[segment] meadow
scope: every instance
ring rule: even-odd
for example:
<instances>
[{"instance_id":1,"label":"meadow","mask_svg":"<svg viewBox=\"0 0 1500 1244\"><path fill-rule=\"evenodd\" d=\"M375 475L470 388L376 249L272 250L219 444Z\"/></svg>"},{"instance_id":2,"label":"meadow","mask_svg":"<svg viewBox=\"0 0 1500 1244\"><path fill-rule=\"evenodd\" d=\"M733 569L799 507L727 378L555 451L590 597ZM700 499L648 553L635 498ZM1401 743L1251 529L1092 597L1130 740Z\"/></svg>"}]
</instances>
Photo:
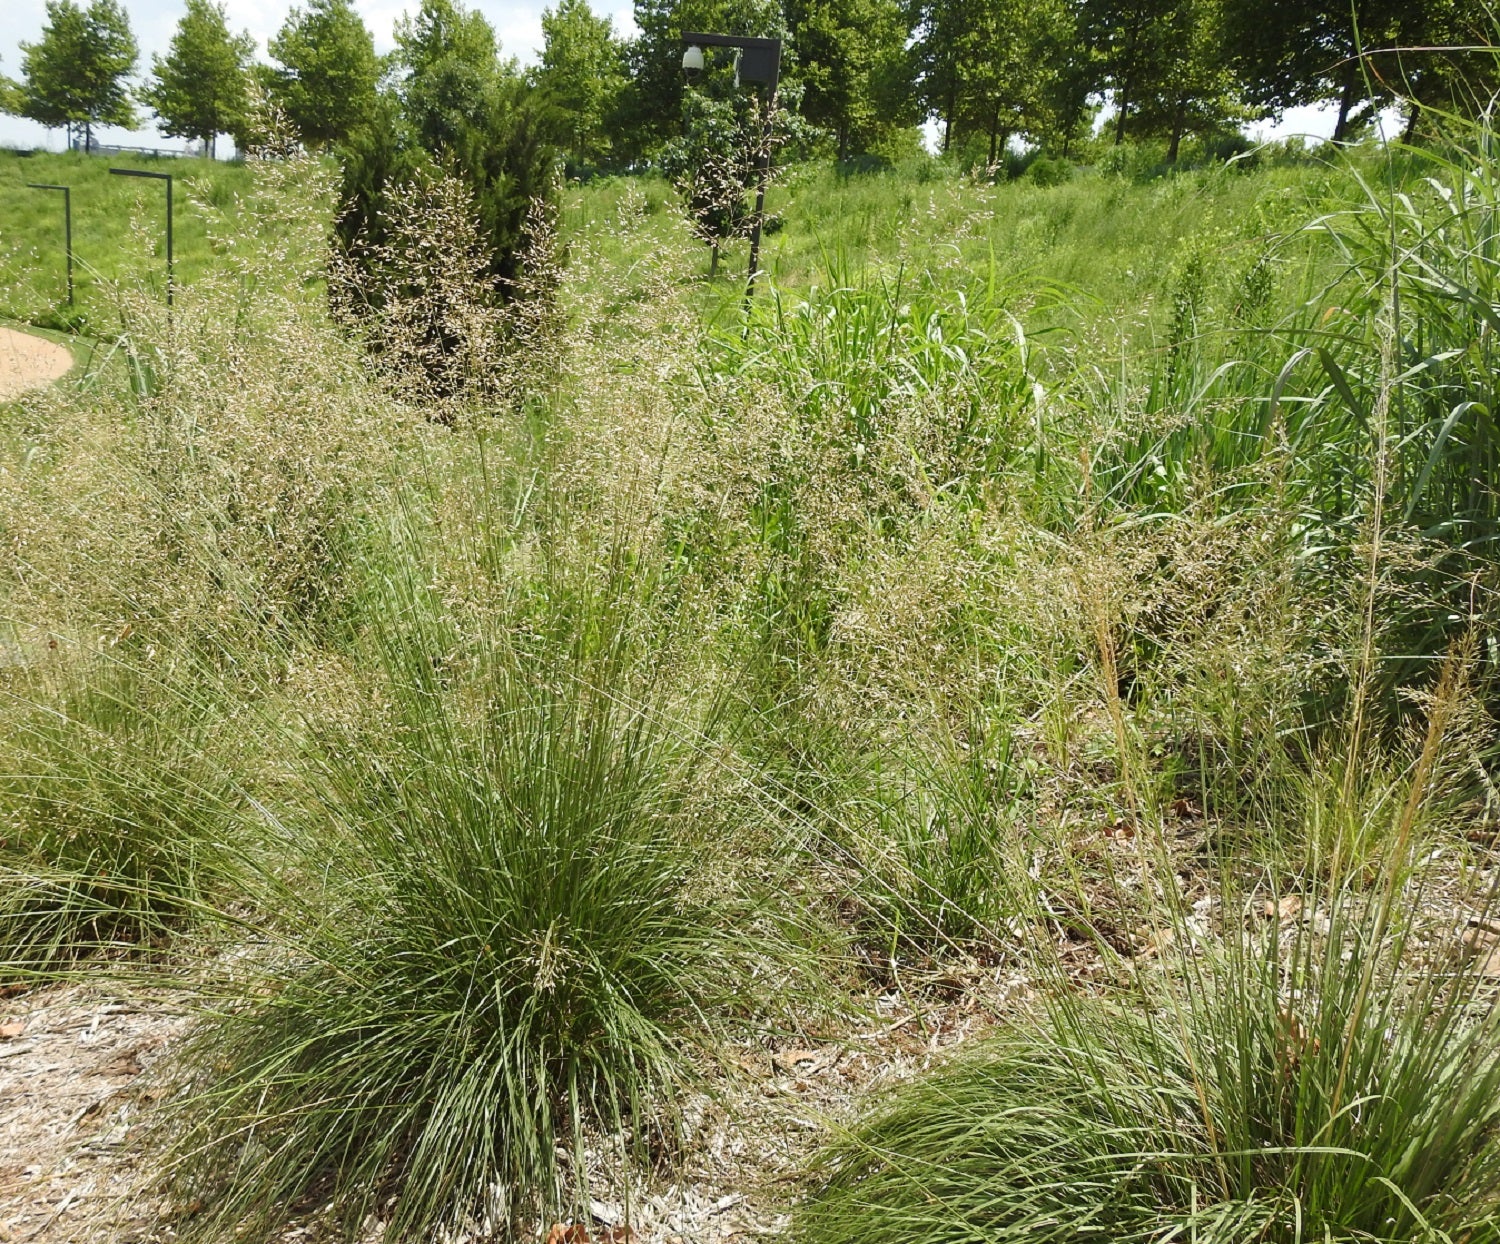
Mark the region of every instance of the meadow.
<instances>
[{"instance_id":1,"label":"meadow","mask_svg":"<svg viewBox=\"0 0 1500 1244\"><path fill-rule=\"evenodd\" d=\"M734 248L714 278L664 182L627 178L573 187L528 256L528 300L496 317L463 284L464 220L442 197L415 203L399 237L431 265L418 307L369 350L328 314L321 290L333 171L304 157L249 163L199 199L175 309L123 259L89 291L102 346L86 372L0 410L0 998L19 1015L70 988L135 1000L170 994L187 1025L150 1072L152 1107L137 1118L138 1184L57 1210L54 1239L607 1240L771 1236L818 1244L852 1241L1500 1242L1500 1114L1496 566L1500 156L1491 127L1454 123L1441 146L1219 163L1161 178L1127 167L991 184L935 162L858 175L796 167L774 191L763 281L747 309ZM451 349L439 384L403 357L400 332L438 322ZM9 285L38 295L43 277L7 225Z\"/></svg>"}]
</instances>

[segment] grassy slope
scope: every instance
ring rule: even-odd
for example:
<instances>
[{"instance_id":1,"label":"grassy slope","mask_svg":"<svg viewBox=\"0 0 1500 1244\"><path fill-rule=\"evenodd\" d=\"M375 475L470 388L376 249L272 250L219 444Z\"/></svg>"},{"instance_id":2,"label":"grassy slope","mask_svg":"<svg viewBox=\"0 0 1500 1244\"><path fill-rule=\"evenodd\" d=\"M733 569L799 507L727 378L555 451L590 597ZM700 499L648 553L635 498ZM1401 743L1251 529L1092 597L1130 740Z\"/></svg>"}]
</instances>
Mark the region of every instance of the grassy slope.
<instances>
[{"instance_id":1,"label":"grassy slope","mask_svg":"<svg viewBox=\"0 0 1500 1244\"><path fill-rule=\"evenodd\" d=\"M1064 325L1071 328L1138 321L1171 289L1175 259L1190 243L1213 249L1217 273L1249 271L1264 253L1270 239L1343 204L1349 188L1342 173L1324 162L1257 166L1241 165L1198 170L1142 184L1083 170L1061 187L1043 187L1026 180L996 185L978 184L941 167L921 178L901 171L845 176L821 165L787 169L767 199L773 227L763 241L761 263L771 285L792 296L875 277L933 290L997 293L1034 328ZM680 227L676 195L663 181L642 179L599 182L573 190L563 214L565 229L595 238L608 234L625 200L633 198L658 237ZM714 291L703 291L704 314L721 314L734 305L742 288L746 243L730 244Z\"/></svg>"},{"instance_id":2,"label":"grassy slope","mask_svg":"<svg viewBox=\"0 0 1500 1244\"><path fill-rule=\"evenodd\" d=\"M193 200L204 199L226 208L246 180L241 166L202 160L86 156L78 153L0 154L0 315L35 323L60 323L67 312L65 291L63 207L61 194L28 189L28 182L71 186L77 311L96 331L106 330L112 318L111 282L143 278L162 288L165 279L164 190L158 183L109 175L111 166L171 173L175 179L174 246L177 278L182 284L194 281L212 263L210 240Z\"/></svg>"}]
</instances>

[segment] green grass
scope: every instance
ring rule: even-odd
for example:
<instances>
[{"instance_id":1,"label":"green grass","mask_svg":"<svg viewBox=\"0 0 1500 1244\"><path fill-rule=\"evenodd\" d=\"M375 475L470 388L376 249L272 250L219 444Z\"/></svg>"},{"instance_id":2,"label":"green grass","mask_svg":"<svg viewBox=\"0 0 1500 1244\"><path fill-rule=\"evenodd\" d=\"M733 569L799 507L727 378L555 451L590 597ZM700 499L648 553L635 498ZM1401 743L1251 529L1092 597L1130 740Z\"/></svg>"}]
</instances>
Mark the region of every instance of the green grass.
<instances>
[{"instance_id":1,"label":"green grass","mask_svg":"<svg viewBox=\"0 0 1500 1244\"><path fill-rule=\"evenodd\" d=\"M353 729L314 729L299 768L300 807L270 811L292 857L278 860L265 901L277 919L252 1006L235 1006L203 1028L186 1057L199 1074L176 1145L183 1196L210 1207L185 1229L212 1238L227 1230L276 1231L313 1194L330 1197L339 1238L358 1239L370 1212L385 1214L391 1240L425 1240L437 1225L460 1231L486 1221L505 1231L572 1212L588 1198L586 1149L604 1144L629 1159L673 1156L676 1101L716 1028L752 1004L747 974L779 954L775 942L751 931L755 911L701 851L703 808L692 799L703 752L690 722L675 719L632 636L630 576L580 584L555 583L549 602L530 620L489 616L467 637L409 572L426 557L409 547L393 549L361 652L376 712Z\"/></svg>"},{"instance_id":2,"label":"green grass","mask_svg":"<svg viewBox=\"0 0 1500 1244\"><path fill-rule=\"evenodd\" d=\"M113 285L143 283L165 297L165 191L162 183L109 175L111 166L162 172L175 176L174 255L177 281L189 285L214 267L213 250L202 213L195 206L195 199L225 210L248 184L242 166L199 159L156 159L151 157L2 152L0 160L0 313L13 319L52 327L77 327L97 335L108 335L120 322ZM66 301L63 195L28 188L28 182L72 187L75 305L70 311Z\"/></svg>"},{"instance_id":3,"label":"green grass","mask_svg":"<svg viewBox=\"0 0 1500 1244\"><path fill-rule=\"evenodd\" d=\"M822 1155L823 1183L799 1212L793 1238L813 1244L861 1241L1074 1241L1333 1242L1490 1241L1500 1238L1500 1161L1495 1094L1500 1082L1493 1021L1483 1018L1481 980L1443 976L1413 989L1378 970L1370 990L1361 971L1387 948L1368 946L1373 921L1350 911L1347 898L1334 908L1327 946L1269 946L1187 965L1190 983L1113 1005L1085 998L1058 1003L1050 1013L1008 1029L950 1066L898 1091ZM1277 952L1285 948L1294 963L1285 979Z\"/></svg>"},{"instance_id":4,"label":"green grass","mask_svg":"<svg viewBox=\"0 0 1500 1244\"><path fill-rule=\"evenodd\" d=\"M1429 705L1426 731L1416 754L1359 753L1360 723L1348 722L1349 755L1308 763L1311 781L1294 824L1268 827L1314 847L1283 890L1265 880L1272 853L1221 842L1214 851L1218 888L1190 906L1171 894L1151 904L1152 954L1116 964L1123 987L1104 997L1077 989L1053 938L1055 876L1011 877L1019 911L1028 912L1027 958L1040 990L1035 1014L1020 1014L948 1065L902 1085L832 1140L814 1164L815 1183L794 1220L793 1237L808 1244L899 1240L1243 1241L1290 1244L1500 1239L1500 1033L1495 1029L1495 982L1483 958L1446 939L1451 909L1432 889L1455 881L1434 868L1433 843L1456 841L1465 815L1443 798L1469 654L1453 652ZM1168 840L1155 836L1132 847L1133 862L1158 878L1174 875ZM1490 918L1494 888L1485 877L1460 881L1460 907L1482 925ZM1357 832L1328 834L1330 806Z\"/></svg>"},{"instance_id":5,"label":"green grass","mask_svg":"<svg viewBox=\"0 0 1500 1244\"><path fill-rule=\"evenodd\" d=\"M223 711L208 671L136 664L122 655L91 657L57 648L7 646L0 697L4 734L0 758L0 978L33 977L105 952L161 949L171 935L203 924L232 892L237 848L233 832L239 795L218 731Z\"/></svg>"}]
</instances>

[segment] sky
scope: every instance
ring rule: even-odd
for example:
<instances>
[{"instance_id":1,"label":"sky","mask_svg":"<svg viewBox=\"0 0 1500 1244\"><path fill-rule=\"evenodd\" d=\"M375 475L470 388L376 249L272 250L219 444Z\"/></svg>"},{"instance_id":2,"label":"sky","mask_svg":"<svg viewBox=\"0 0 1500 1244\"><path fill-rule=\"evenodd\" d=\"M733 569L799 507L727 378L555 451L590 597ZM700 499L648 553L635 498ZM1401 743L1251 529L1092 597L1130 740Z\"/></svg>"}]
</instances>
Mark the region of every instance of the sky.
<instances>
[{"instance_id":1,"label":"sky","mask_svg":"<svg viewBox=\"0 0 1500 1244\"><path fill-rule=\"evenodd\" d=\"M484 14L496 29L504 53L528 65L538 60L542 41L540 14L550 0L471 0L471 6ZM152 55L165 53L182 10L181 0L124 0L141 52L140 73L148 71ZM37 40L45 21L44 0L0 0L0 73L20 77L20 42ZM232 30L247 29L256 40L263 60L267 40L278 32L292 0L224 0ZM1298 134L1321 138L1333 132L1332 107L1291 109L1279 123L1260 123L1250 131L1259 138ZM395 21L404 13L415 8L419 0L355 0L355 6L374 34L377 50L384 53L392 47ZM51 131L24 119L0 115L0 145L62 149L64 139L62 130ZM97 131L100 141L111 144L180 149L183 140L163 138L150 124L135 133L104 126ZM591 0L596 11L610 15L620 33L634 33L631 0Z\"/></svg>"},{"instance_id":2,"label":"sky","mask_svg":"<svg viewBox=\"0 0 1500 1244\"><path fill-rule=\"evenodd\" d=\"M556 0L470 0L469 6L483 13L495 28L505 54L528 64L538 61L542 38L540 19L543 9ZM165 54L183 7L180 0L123 0L141 51L138 72L148 72L153 54ZM0 72L14 78L20 77L21 42L36 42L45 22L45 0L0 0ZM266 42L278 32L294 0L224 0L231 30L248 30L257 42L261 59L265 59ZM416 8L419 0L355 0L355 6L373 33L378 52L391 50L395 22L403 13ZM24 119L0 115L0 145L63 148L63 131L51 131ZM183 141L165 138L150 126L133 133L106 126L97 131L103 143L181 149ZM618 32L634 33L631 0L591 0L594 11L612 16Z\"/></svg>"}]
</instances>

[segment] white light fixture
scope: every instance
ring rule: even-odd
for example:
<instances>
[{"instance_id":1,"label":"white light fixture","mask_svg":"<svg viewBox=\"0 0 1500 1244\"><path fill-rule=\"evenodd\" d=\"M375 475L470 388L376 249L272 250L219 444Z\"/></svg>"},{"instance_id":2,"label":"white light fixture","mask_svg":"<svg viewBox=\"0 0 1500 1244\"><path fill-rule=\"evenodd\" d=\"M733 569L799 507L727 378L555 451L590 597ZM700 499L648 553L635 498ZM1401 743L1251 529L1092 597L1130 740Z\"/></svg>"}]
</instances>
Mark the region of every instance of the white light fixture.
<instances>
[{"instance_id":1,"label":"white light fixture","mask_svg":"<svg viewBox=\"0 0 1500 1244\"><path fill-rule=\"evenodd\" d=\"M682 60L682 68L686 73L701 72L705 66L705 56L702 47L690 45L685 49Z\"/></svg>"}]
</instances>

